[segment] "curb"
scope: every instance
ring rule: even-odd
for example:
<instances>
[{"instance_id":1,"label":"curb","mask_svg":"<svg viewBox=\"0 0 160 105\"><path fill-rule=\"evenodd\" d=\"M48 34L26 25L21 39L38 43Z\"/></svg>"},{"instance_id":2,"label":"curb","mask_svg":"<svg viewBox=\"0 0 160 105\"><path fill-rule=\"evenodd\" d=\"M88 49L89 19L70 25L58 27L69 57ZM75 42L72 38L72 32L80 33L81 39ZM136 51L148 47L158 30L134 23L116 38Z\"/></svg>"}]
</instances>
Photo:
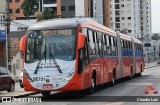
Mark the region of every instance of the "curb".
<instances>
[{"instance_id":1,"label":"curb","mask_svg":"<svg viewBox=\"0 0 160 105\"><path fill-rule=\"evenodd\" d=\"M32 92L34 93L22 94L24 95L12 96L16 98L26 97L32 95L39 94L41 92Z\"/></svg>"},{"instance_id":2,"label":"curb","mask_svg":"<svg viewBox=\"0 0 160 105\"><path fill-rule=\"evenodd\" d=\"M158 65L154 65L156 66L145 67L144 69L150 69L148 68L158 67Z\"/></svg>"}]
</instances>

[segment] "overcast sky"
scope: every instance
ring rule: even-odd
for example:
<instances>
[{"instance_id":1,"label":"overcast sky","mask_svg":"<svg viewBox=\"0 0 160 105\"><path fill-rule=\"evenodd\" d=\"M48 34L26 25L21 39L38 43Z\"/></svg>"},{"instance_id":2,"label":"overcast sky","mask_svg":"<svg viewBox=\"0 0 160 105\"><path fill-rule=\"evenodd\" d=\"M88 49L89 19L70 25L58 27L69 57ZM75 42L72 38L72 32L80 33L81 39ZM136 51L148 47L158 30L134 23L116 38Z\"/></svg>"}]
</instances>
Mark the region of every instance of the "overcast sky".
<instances>
[{"instance_id":1,"label":"overcast sky","mask_svg":"<svg viewBox=\"0 0 160 105\"><path fill-rule=\"evenodd\" d=\"M160 0L151 0L152 10L152 32L155 33L160 33Z\"/></svg>"}]
</instances>

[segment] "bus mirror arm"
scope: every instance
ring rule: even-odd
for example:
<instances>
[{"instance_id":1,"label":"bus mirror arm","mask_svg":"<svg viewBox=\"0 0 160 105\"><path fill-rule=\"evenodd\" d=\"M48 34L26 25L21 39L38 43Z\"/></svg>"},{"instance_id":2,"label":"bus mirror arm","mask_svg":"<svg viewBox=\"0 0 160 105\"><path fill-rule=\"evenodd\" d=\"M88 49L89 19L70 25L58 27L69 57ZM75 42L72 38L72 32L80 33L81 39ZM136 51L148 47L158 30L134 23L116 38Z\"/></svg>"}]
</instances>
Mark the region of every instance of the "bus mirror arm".
<instances>
[{"instance_id":1,"label":"bus mirror arm","mask_svg":"<svg viewBox=\"0 0 160 105\"><path fill-rule=\"evenodd\" d=\"M84 47L85 39L85 35L81 33L79 33L78 36L78 49L80 49Z\"/></svg>"}]
</instances>

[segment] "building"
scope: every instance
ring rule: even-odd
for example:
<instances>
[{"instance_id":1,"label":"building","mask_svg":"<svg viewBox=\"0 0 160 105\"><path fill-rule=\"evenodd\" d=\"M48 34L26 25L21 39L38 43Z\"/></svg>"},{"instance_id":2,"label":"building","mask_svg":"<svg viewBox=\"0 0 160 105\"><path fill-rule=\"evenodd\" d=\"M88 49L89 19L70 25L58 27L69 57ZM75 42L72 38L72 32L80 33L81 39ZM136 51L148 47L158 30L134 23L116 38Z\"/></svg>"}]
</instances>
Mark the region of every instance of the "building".
<instances>
[{"instance_id":1,"label":"building","mask_svg":"<svg viewBox=\"0 0 160 105\"><path fill-rule=\"evenodd\" d=\"M108 27L112 26L111 25L110 18L110 0L40 0L39 3L39 11L41 12L49 10L50 11L53 13L55 12L56 14L56 16L64 18L79 17L89 17L94 18L98 22ZM24 0L9 0L10 2L10 7L11 19L14 20L24 20L25 18L23 14L23 10L20 7ZM30 17L30 19L33 18L31 19L35 18L34 15L36 7L33 7L33 12Z\"/></svg>"},{"instance_id":2,"label":"building","mask_svg":"<svg viewBox=\"0 0 160 105\"><path fill-rule=\"evenodd\" d=\"M61 0L61 17L64 18L69 17L67 18L76 17L89 17L94 18L97 22L102 24L110 28L111 25L110 20L110 0Z\"/></svg>"},{"instance_id":3,"label":"building","mask_svg":"<svg viewBox=\"0 0 160 105\"><path fill-rule=\"evenodd\" d=\"M26 31L30 25L37 23L37 19L31 19L27 20L12 20L10 25L10 29L11 33L13 31Z\"/></svg>"},{"instance_id":4,"label":"building","mask_svg":"<svg viewBox=\"0 0 160 105\"><path fill-rule=\"evenodd\" d=\"M9 11L11 15L10 19L11 17L11 20L20 20L25 19L24 15L23 14L23 10L20 8L22 7L20 7L24 0L9 0L9 3L10 7L9 5L10 10Z\"/></svg>"},{"instance_id":5,"label":"building","mask_svg":"<svg viewBox=\"0 0 160 105\"><path fill-rule=\"evenodd\" d=\"M22 72L23 64L23 58L22 54L19 50L20 39L26 34L26 31L14 31L10 32L10 37L11 35L10 42L10 51L12 52L11 55L11 63L12 73L14 80L18 80L18 78L21 72Z\"/></svg>"},{"instance_id":6,"label":"building","mask_svg":"<svg viewBox=\"0 0 160 105\"><path fill-rule=\"evenodd\" d=\"M140 12L139 14L140 10L140 1L138 0L111 0L111 22L112 26L111 26L113 30L119 31L133 36L136 37L141 34L140 27Z\"/></svg>"},{"instance_id":7,"label":"building","mask_svg":"<svg viewBox=\"0 0 160 105\"><path fill-rule=\"evenodd\" d=\"M151 37L152 33L151 26L152 28L151 23L151 0L140 0L140 14L141 24L140 22L141 28L141 37L146 40L147 40L147 37Z\"/></svg>"},{"instance_id":8,"label":"building","mask_svg":"<svg viewBox=\"0 0 160 105\"><path fill-rule=\"evenodd\" d=\"M138 37L143 41L144 47L144 56L146 61L154 60L158 58L160 58L160 53L159 55L160 47L160 43L156 41L152 40L151 41L152 31L151 26L152 28L151 21L151 0L140 0L140 22L141 20L140 24L141 36ZM145 45L150 45L149 47Z\"/></svg>"},{"instance_id":9,"label":"building","mask_svg":"<svg viewBox=\"0 0 160 105\"><path fill-rule=\"evenodd\" d=\"M6 47L6 38L5 23L5 9L6 1L4 0L0 0L0 66L7 67L7 63L6 65L7 61L6 59L7 57L6 50L7 52Z\"/></svg>"},{"instance_id":10,"label":"building","mask_svg":"<svg viewBox=\"0 0 160 105\"><path fill-rule=\"evenodd\" d=\"M152 31L151 28L151 0L111 0L111 17L112 29L117 30L126 34L132 35L133 36L137 38L145 38L149 36L151 36Z\"/></svg>"},{"instance_id":11,"label":"building","mask_svg":"<svg viewBox=\"0 0 160 105\"><path fill-rule=\"evenodd\" d=\"M39 11L42 12L43 12L47 10L51 11L53 13L55 12L56 14L55 15L59 17L60 15L61 17L61 0L40 0L39 3ZM53 14L53 15L54 15L55 14Z\"/></svg>"},{"instance_id":12,"label":"building","mask_svg":"<svg viewBox=\"0 0 160 105\"><path fill-rule=\"evenodd\" d=\"M57 13L55 15L58 17L61 16L61 0L39 0L39 11L42 12L43 12L48 10L52 12L51 13L55 13L53 12ZM36 8L35 6L34 8ZM35 11L34 10L34 12L35 12ZM54 14L53 14L53 15L54 15Z\"/></svg>"}]
</instances>

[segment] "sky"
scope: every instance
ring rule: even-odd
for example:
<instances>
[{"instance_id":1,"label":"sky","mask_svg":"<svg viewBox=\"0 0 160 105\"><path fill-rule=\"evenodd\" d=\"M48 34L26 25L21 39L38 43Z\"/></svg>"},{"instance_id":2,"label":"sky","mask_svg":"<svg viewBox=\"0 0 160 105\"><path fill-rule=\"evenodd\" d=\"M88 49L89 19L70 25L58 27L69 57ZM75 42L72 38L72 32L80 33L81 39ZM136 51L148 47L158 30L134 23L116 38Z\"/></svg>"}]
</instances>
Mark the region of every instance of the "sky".
<instances>
[{"instance_id":1,"label":"sky","mask_svg":"<svg viewBox=\"0 0 160 105\"><path fill-rule=\"evenodd\" d=\"M152 16L152 33L160 33L160 0L151 0Z\"/></svg>"}]
</instances>

